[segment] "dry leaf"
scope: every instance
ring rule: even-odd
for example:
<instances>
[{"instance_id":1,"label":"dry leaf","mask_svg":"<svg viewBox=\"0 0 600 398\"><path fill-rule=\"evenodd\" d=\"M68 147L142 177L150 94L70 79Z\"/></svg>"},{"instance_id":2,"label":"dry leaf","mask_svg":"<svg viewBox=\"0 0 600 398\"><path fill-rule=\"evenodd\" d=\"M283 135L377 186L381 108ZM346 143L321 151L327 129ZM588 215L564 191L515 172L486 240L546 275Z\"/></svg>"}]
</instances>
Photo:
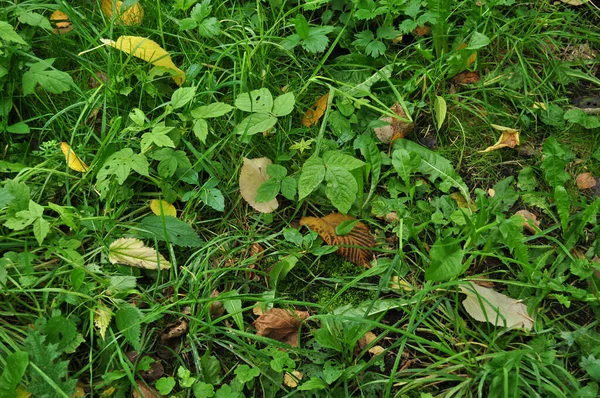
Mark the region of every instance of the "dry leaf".
<instances>
[{"instance_id":1,"label":"dry leaf","mask_svg":"<svg viewBox=\"0 0 600 398\"><path fill-rule=\"evenodd\" d=\"M212 319L214 319L218 318L223 315L223 314L225 310L224 306L222 302L218 300L216 300L211 303L209 310ZM214 298L219 297L220 293L217 289L214 289L209 297Z\"/></svg>"},{"instance_id":2,"label":"dry leaf","mask_svg":"<svg viewBox=\"0 0 600 398\"><path fill-rule=\"evenodd\" d=\"M455 84L463 85L468 84L472 84L476 83L480 81L480 75L478 71L466 71L458 74L453 77L451 81Z\"/></svg>"},{"instance_id":3,"label":"dry leaf","mask_svg":"<svg viewBox=\"0 0 600 398\"><path fill-rule=\"evenodd\" d=\"M177 217L177 213L176 208L171 204L163 200L154 199L150 201L150 208L152 212L156 215L160 216L161 215Z\"/></svg>"},{"instance_id":4,"label":"dry leaf","mask_svg":"<svg viewBox=\"0 0 600 398\"><path fill-rule=\"evenodd\" d=\"M580 6L587 3L589 1L587 0L561 0L563 3L574 6Z\"/></svg>"},{"instance_id":5,"label":"dry leaf","mask_svg":"<svg viewBox=\"0 0 600 398\"><path fill-rule=\"evenodd\" d=\"M359 350L363 350L365 348L374 341L377 337L373 332L367 332L363 337L358 340L358 346ZM382 346L376 345L370 348L369 348L368 352L375 356L379 355L385 351L385 350Z\"/></svg>"},{"instance_id":6,"label":"dry leaf","mask_svg":"<svg viewBox=\"0 0 600 398\"><path fill-rule=\"evenodd\" d=\"M61 35L68 33L74 29L74 27L67 15L67 14L59 10L55 10L50 16L50 21L54 26L53 33Z\"/></svg>"},{"instance_id":7,"label":"dry leaf","mask_svg":"<svg viewBox=\"0 0 600 398\"><path fill-rule=\"evenodd\" d=\"M299 371L295 370L291 372L292 373L287 372L284 374L283 383L288 387L293 388L297 387L299 381L303 378L304 374Z\"/></svg>"},{"instance_id":8,"label":"dry leaf","mask_svg":"<svg viewBox=\"0 0 600 398\"><path fill-rule=\"evenodd\" d=\"M482 151L478 151L481 153L489 152L495 150L506 147L514 148L520 144L519 131L515 129L510 128L493 124L490 125L495 129L501 131L501 135L497 142L494 145L489 147Z\"/></svg>"},{"instance_id":9,"label":"dry leaf","mask_svg":"<svg viewBox=\"0 0 600 398\"><path fill-rule=\"evenodd\" d=\"M167 327L160 336L160 339L163 343L168 340L181 337L187 333L188 329L188 323L185 319L180 319L175 323L167 326Z\"/></svg>"},{"instance_id":10,"label":"dry leaf","mask_svg":"<svg viewBox=\"0 0 600 398\"><path fill-rule=\"evenodd\" d=\"M180 86L185 82L185 73L174 64L168 52L161 47L155 42L147 38L136 36L120 36L116 41L105 39L100 39L102 43L120 50L126 53L144 60L154 65L166 68L176 72L172 77L176 84Z\"/></svg>"},{"instance_id":11,"label":"dry leaf","mask_svg":"<svg viewBox=\"0 0 600 398\"><path fill-rule=\"evenodd\" d=\"M105 337L106 331L111 321L113 313L108 307L100 306L95 309L94 324L103 340Z\"/></svg>"},{"instance_id":12,"label":"dry leaf","mask_svg":"<svg viewBox=\"0 0 600 398\"><path fill-rule=\"evenodd\" d=\"M113 264L117 263L141 268L155 270L159 268L159 263L161 269L168 269L171 265L163 256L157 253L155 249L145 246L142 241L134 238L121 238L114 241L109 248L109 261Z\"/></svg>"},{"instance_id":13,"label":"dry leaf","mask_svg":"<svg viewBox=\"0 0 600 398\"><path fill-rule=\"evenodd\" d=\"M129 7L123 7L123 2L116 0L102 0L101 7L104 14L109 18L115 17L117 21L127 26L140 25L144 16L144 10L138 1Z\"/></svg>"},{"instance_id":14,"label":"dry leaf","mask_svg":"<svg viewBox=\"0 0 600 398\"><path fill-rule=\"evenodd\" d=\"M257 203L256 200L257 192L262 183L272 178L267 174L266 167L273 162L269 159L264 157L252 159L243 158L243 164L240 175L240 192L243 198L256 210L263 213L270 213L278 208L278 202L276 198L268 202Z\"/></svg>"},{"instance_id":15,"label":"dry leaf","mask_svg":"<svg viewBox=\"0 0 600 398\"><path fill-rule=\"evenodd\" d=\"M296 347L298 346L298 328L303 321L309 317L308 311L295 311L295 314L279 308L272 308L254 321L253 325L256 329L256 335L269 337Z\"/></svg>"},{"instance_id":16,"label":"dry leaf","mask_svg":"<svg viewBox=\"0 0 600 398\"><path fill-rule=\"evenodd\" d=\"M482 322L486 321L497 326L501 326L509 328L523 328L529 331L533 326L533 321L527 312L527 307L519 301L499 293L491 289L468 282L468 285L461 285L460 290L468 296L463 302L463 305L468 314L476 320Z\"/></svg>"},{"instance_id":17,"label":"dry leaf","mask_svg":"<svg viewBox=\"0 0 600 398\"><path fill-rule=\"evenodd\" d=\"M383 127L374 128L374 132L379 140L384 143L391 143L396 139L405 137L413 131L414 127L414 122L400 120L395 117L383 117L378 120L388 123L388 125ZM396 103L389 109L395 114L403 119L410 120L402 107L399 103Z\"/></svg>"},{"instance_id":18,"label":"dry leaf","mask_svg":"<svg viewBox=\"0 0 600 398\"><path fill-rule=\"evenodd\" d=\"M537 231L536 228L531 225L532 222L538 229L540 226L540 221L538 220L536 215L532 213L527 210L520 210L515 213L515 214L521 216L525 219L523 223L523 227L530 232L534 234L538 232Z\"/></svg>"},{"instance_id":19,"label":"dry leaf","mask_svg":"<svg viewBox=\"0 0 600 398\"><path fill-rule=\"evenodd\" d=\"M461 208L469 209L472 211L476 211L477 209L476 204L472 201L469 203L463 195L459 192L455 192L451 194L450 193L450 197L456 201L458 207Z\"/></svg>"},{"instance_id":20,"label":"dry leaf","mask_svg":"<svg viewBox=\"0 0 600 398\"><path fill-rule=\"evenodd\" d=\"M577 175L576 180L577 185L579 189L588 189L594 187L597 183L596 179L594 177L591 173L587 172Z\"/></svg>"},{"instance_id":21,"label":"dry leaf","mask_svg":"<svg viewBox=\"0 0 600 398\"><path fill-rule=\"evenodd\" d=\"M335 245L340 246L337 253L355 264L369 268L372 257L372 253L370 249L375 245L375 241L367 226L361 222L357 222L352 230L349 234L342 236L336 235L336 227L344 221L353 220L357 220L353 217L337 213L332 213L322 218L314 217L302 217L300 221L300 225L306 226L319 234L328 245Z\"/></svg>"},{"instance_id":22,"label":"dry leaf","mask_svg":"<svg viewBox=\"0 0 600 398\"><path fill-rule=\"evenodd\" d=\"M329 92L317 99L317 100L311 108L307 110L305 114L302 119L302 124L307 127L309 127L317 123L322 116L326 112L329 95Z\"/></svg>"},{"instance_id":23,"label":"dry leaf","mask_svg":"<svg viewBox=\"0 0 600 398\"><path fill-rule=\"evenodd\" d=\"M88 170L88 166L79 158L66 142L61 142L60 147L66 159L68 167L73 170L80 172L85 172Z\"/></svg>"},{"instance_id":24,"label":"dry leaf","mask_svg":"<svg viewBox=\"0 0 600 398\"><path fill-rule=\"evenodd\" d=\"M423 25L421 26L417 26L414 30L413 32L416 36L421 37L428 35L431 33L431 26L427 25Z\"/></svg>"},{"instance_id":25,"label":"dry leaf","mask_svg":"<svg viewBox=\"0 0 600 398\"><path fill-rule=\"evenodd\" d=\"M139 389L139 394L138 391L134 388L132 388L132 394L134 398L160 398L161 396L154 388L147 386L144 382L137 380L139 381L136 381L137 388Z\"/></svg>"}]
</instances>

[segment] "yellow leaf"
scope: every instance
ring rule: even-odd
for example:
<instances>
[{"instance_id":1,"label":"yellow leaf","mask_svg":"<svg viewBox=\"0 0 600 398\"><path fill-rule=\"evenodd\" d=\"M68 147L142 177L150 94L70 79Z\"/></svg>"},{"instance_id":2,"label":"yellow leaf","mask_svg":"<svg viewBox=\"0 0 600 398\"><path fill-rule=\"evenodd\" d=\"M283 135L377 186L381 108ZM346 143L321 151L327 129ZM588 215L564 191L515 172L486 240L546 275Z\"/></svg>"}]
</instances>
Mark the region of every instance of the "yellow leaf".
<instances>
[{"instance_id":1,"label":"yellow leaf","mask_svg":"<svg viewBox=\"0 0 600 398\"><path fill-rule=\"evenodd\" d=\"M152 212L156 215L160 216L161 215L177 217L177 213L176 208L171 204L163 200L152 199L150 203L150 208Z\"/></svg>"},{"instance_id":2,"label":"yellow leaf","mask_svg":"<svg viewBox=\"0 0 600 398\"><path fill-rule=\"evenodd\" d=\"M317 99L317 100L313 106L309 109L306 112L302 119L302 124L307 127L309 127L317 123L327 109L327 105L329 96L329 92Z\"/></svg>"},{"instance_id":3,"label":"yellow leaf","mask_svg":"<svg viewBox=\"0 0 600 398\"><path fill-rule=\"evenodd\" d=\"M73 170L80 172L85 172L88 170L88 166L79 158L66 142L61 142L60 146L63 153L67 162L68 167Z\"/></svg>"},{"instance_id":4,"label":"yellow leaf","mask_svg":"<svg viewBox=\"0 0 600 398\"><path fill-rule=\"evenodd\" d=\"M123 2L116 0L102 0L101 7L102 10L105 15L110 18L119 18L116 20L126 26L140 25L144 16L144 10L138 1L136 3L128 7L123 7Z\"/></svg>"},{"instance_id":5,"label":"yellow leaf","mask_svg":"<svg viewBox=\"0 0 600 398\"><path fill-rule=\"evenodd\" d=\"M336 227L345 221L356 220L354 217L344 215L340 213L332 213L322 218L314 217L302 217L300 221L300 225L306 226L319 234L328 245L335 245L340 246L337 252L343 257L355 264L369 268L372 255L371 248L375 245L375 241L367 226L361 222L356 223L349 234L342 236L336 235Z\"/></svg>"},{"instance_id":6,"label":"yellow leaf","mask_svg":"<svg viewBox=\"0 0 600 398\"><path fill-rule=\"evenodd\" d=\"M100 306L95 309L94 324L103 340L105 338L105 334L107 329L110 324L113 315L112 311L108 308L104 306Z\"/></svg>"},{"instance_id":7,"label":"yellow leaf","mask_svg":"<svg viewBox=\"0 0 600 398\"><path fill-rule=\"evenodd\" d=\"M477 209L476 204L471 201L469 203L466 199L462 194L458 192L453 192L455 193L450 194L450 197L455 200L459 208L462 208L469 209L472 211L476 211Z\"/></svg>"},{"instance_id":8,"label":"yellow leaf","mask_svg":"<svg viewBox=\"0 0 600 398\"><path fill-rule=\"evenodd\" d=\"M18 387L17 385L16 394L17 398L30 398L32 394L28 392L20 385Z\"/></svg>"},{"instance_id":9,"label":"yellow leaf","mask_svg":"<svg viewBox=\"0 0 600 398\"><path fill-rule=\"evenodd\" d=\"M156 270L160 267L162 269L168 269L171 265L163 256L157 253L155 249L145 246L142 241L134 238L121 238L114 241L109 248L109 261L113 264L117 263L146 269Z\"/></svg>"},{"instance_id":10,"label":"yellow leaf","mask_svg":"<svg viewBox=\"0 0 600 398\"><path fill-rule=\"evenodd\" d=\"M291 388L293 388L297 387L298 383L302 379L304 375L303 373L296 370L295 370L291 372L292 373L286 372L284 375L283 379L283 383L287 386Z\"/></svg>"},{"instance_id":11,"label":"yellow leaf","mask_svg":"<svg viewBox=\"0 0 600 398\"><path fill-rule=\"evenodd\" d=\"M54 26L53 33L61 35L69 32L75 28L67 16L67 14L59 10L57 10L52 13L50 17L50 21Z\"/></svg>"},{"instance_id":12,"label":"yellow leaf","mask_svg":"<svg viewBox=\"0 0 600 398\"><path fill-rule=\"evenodd\" d=\"M488 152L502 148L507 147L514 148L520 144L519 131L515 129L510 128L493 124L491 126L502 133L500 138L494 145L489 147L484 150L478 152Z\"/></svg>"},{"instance_id":13,"label":"yellow leaf","mask_svg":"<svg viewBox=\"0 0 600 398\"><path fill-rule=\"evenodd\" d=\"M256 200L257 192L262 183L270 179L271 178L266 171L267 166L273 162L269 159L264 157L252 159L243 158L243 165L241 170L239 183L240 185L240 192L243 198L256 210L263 213L270 213L278 208L278 202L276 198L272 199L271 201L258 203Z\"/></svg>"},{"instance_id":14,"label":"yellow leaf","mask_svg":"<svg viewBox=\"0 0 600 398\"><path fill-rule=\"evenodd\" d=\"M116 41L105 39L100 39L102 43L120 50L126 53L146 61L154 65L169 69L175 72L172 77L176 84L180 86L185 82L185 73L174 64L168 52L161 47L155 42L147 38L136 36L120 36Z\"/></svg>"}]
</instances>

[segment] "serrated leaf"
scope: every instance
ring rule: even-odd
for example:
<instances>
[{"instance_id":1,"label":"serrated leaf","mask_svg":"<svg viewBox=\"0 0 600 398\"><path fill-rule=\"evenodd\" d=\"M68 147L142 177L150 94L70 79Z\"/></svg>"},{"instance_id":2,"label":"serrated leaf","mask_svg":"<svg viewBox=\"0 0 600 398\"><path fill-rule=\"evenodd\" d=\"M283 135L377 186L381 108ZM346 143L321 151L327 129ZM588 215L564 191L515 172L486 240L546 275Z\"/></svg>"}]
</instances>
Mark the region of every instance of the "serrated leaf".
<instances>
[{"instance_id":1,"label":"serrated leaf","mask_svg":"<svg viewBox=\"0 0 600 398\"><path fill-rule=\"evenodd\" d=\"M180 86L185 82L185 72L176 67L167 51L166 51L155 42L147 38L136 36L120 36L116 41L105 39L100 39L102 43L110 46L136 57L144 60L156 66L160 66L173 71L172 77L176 84Z\"/></svg>"},{"instance_id":2,"label":"serrated leaf","mask_svg":"<svg viewBox=\"0 0 600 398\"><path fill-rule=\"evenodd\" d=\"M230 112L233 108L232 106L223 102L217 102L213 103L193 109L190 113L193 117L198 119L213 118L222 116Z\"/></svg>"},{"instance_id":3,"label":"serrated leaf","mask_svg":"<svg viewBox=\"0 0 600 398\"><path fill-rule=\"evenodd\" d=\"M33 93L36 86L39 84L47 91L54 94L61 94L71 89L74 83L70 75L64 72L53 69L51 69L54 59L49 59L40 61L31 65L30 70L24 73L22 77L22 85L24 95L28 95Z\"/></svg>"},{"instance_id":4,"label":"serrated leaf","mask_svg":"<svg viewBox=\"0 0 600 398\"><path fill-rule=\"evenodd\" d=\"M264 213L269 213L275 210L279 205L277 199L274 198L269 201L261 203L257 202L258 188L265 182L271 179L267 172L267 166L273 162L267 158L261 158L251 159L243 158L243 165L241 169L239 182L240 186L240 192L245 201L258 211Z\"/></svg>"},{"instance_id":5,"label":"serrated leaf","mask_svg":"<svg viewBox=\"0 0 600 398\"><path fill-rule=\"evenodd\" d=\"M138 308L130 304L126 303L115 313L116 324L118 329L123 335L128 343L129 342L136 351L141 351L141 325L142 313Z\"/></svg>"},{"instance_id":6,"label":"serrated leaf","mask_svg":"<svg viewBox=\"0 0 600 398\"><path fill-rule=\"evenodd\" d=\"M570 212L571 202L569 195L565 188L562 186L556 186L554 190L554 197L556 204L557 213L558 213L562 228L563 232L566 232L568 227L568 221Z\"/></svg>"},{"instance_id":7,"label":"serrated leaf","mask_svg":"<svg viewBox=\"0 0 600 398\"><path fill-rule=\"evenodd\" d=\"M214 17L206 19L199 23L197 27L199 36L204 37L211 38L216 36L220 34L220 23L218 19Z\"/></svg>"},{"instance_id":8,"label":"serrated leaf","mask_svg":"<svg viewBox=\"0 0 600 398\"><path fill-rule=\"evenodd\" d=\"M182 87L174 91L171 97L171 105L174 109L178 109L183 107L189 103L193 100L196 92L196 87Z\"/></svg>"},{"instance_id":9,"label":"serrated leaf","mask_svg":"<svg viewBox=\"0 0 600 398\"><path fill-rule=\"evenodd\" d=\"M73 170L80 172L85 172L88 170L88 166L80 159L66 142L61 142L60 147L65 157L68 167Z\"/></svg>"},{"instance_id":10,"label":"serrated leaf","mask_svg":"<svg viewBox=\"0 0 600 398\"><path fill-rule=\"evenodd\" d=\"M168 269L171 265L163 256L157 253L155 249L145 246L143 242L137 239L131 238L121 238L114 241L109 247L109 261L113 264L117 263L141 268L154 270L161 269Z\"/></svg>"},{"instance_id":11,"label":"serrated leaf","mask_svg":"<svg viewBox=\"0 0 600 398\"><path fill-rule=\"evenodd\" d=\"M217 211L223 212L225 207L223 193L222 195L221 191L215 188L211 188L207 189L206 188L201 190L200 195L200 199L207 205Z\"/></svg>"},{"instance_id":12,"label":"serrated leaf","mask_svg":"<svg viewBox=\"0 0 600 398\"><path fill-rule=\"evenodd\" d=\"M250 136L255 134L264 132L272 128L277 122L277 118L267 113L252 113L252 114L243 119L240 123L236 125L233 132L240 135L244 134Z\"/></svg>"},{"instance_id":13,"label":"serrated leaf","mask_svg":"<svg viewBox=\"0 0 600 398\"><path fill-rule=\"evenodd\" d=\"M146 157L141 154L134 154L133 150L129 148L124 149L115 153L108 158L100 169L96 177L99 182L106 179L113 175L116 177L118 183L122 186L132 169L136 171L141 175L148 176L148 163Z\"/></svg>"},{"instance_id":14,"label":"serrated leaf","mask_svg":"<svg viewBox=\"0 0 600 398\"><path fill-rule=\"evenodd\" d=\"M204 245L204 243L193 228L188 224L181 220L168 216L146 216L138 226L148 232L143 233L144 236L148 236L163 241L167 241L176 246L191 247L200 247Z\"/></svg>"},{"instance_id":15,"label":"serrated leaf","mask_svg":"<svg viewBox=\"0 0 600 398\"><path fill-rule=\"evenodd\" d=\"M358 191L358 184L354 176L343 166L331 165L326 167L325 180L327 183L325 193L337 210L346 215L356 199Z\"/></svg>"},{"instance_id":16,"label":"serrated leaf","mask_svg":"<svg viewBox=\"0 0 600 398\"><path fill-rule=\"evenodd\" d=\"M543 147L543 152L545 156L541 163L541 167L544 171L545 178L549 185L553 187L561 186L572 177L565 170L568 161L572 158L572 154L570 148L562 145L553 137L550 137L545 140Z\"/></svg>"},{"instance_id":17,"label":"serrated leaf","mask_svg":"<svg viewBox=\"0 0 600 398\"><path fill-rule=\"evenodd\" d=\"M281 194L286 198L290 200L294 200L296 195L297 189L297 185L296 180L292 177L286 177L281 180Z\"/></svg>"},{"instance_id":18,"label":"serrated leaf","mask_svg":"<svg viewBox=\"0 0 600 398\"><path fill-rule=\"evenodd\" d=\"M0 377L0 396L7 398L17 398L16 389L24 375L29 362L29 357L27 353L28 352L18 351L12 353L5 357L6 365Z\"/></svg>"},{"instance_id":19,"label":"serrated leaf","mask_svg":"<svg viewBox=\"0 0 600 398\"><path fill-rule=\"evenodd\" d=\"M258 204L268 202L276 198L280 191L281 186L281 182L277 179L271 178L260 185L257 191L257 194L255 200Z\"/></svg>"},{"instance_id":20,"label":"serrated leaf","mask_svg":"<svg viewBox=\"0 0 600 398\"><path fill-rule=\"evenodd\" d=\"M352 230L346 235L342 236L336 235L336 229L342 222L356 220L354 217L348 216L338 213L332 213L322 218L314 217L302 217L300 221L301 225L306 226L319 234L328 245L333 246L339 246L337 253L355 264L369 268L372 257L372 253L370 249L375 246L375 241L367 226L361 222L357 222Z\"/></svg>"},{"instance_id":21,"label":"serrated leaf","mask_svg":"<svg viewBox=\"0 0 600 398\"><path fill-rule=\"evenodd\" d=\"M444 98L440 96L436 96L434 104L434 108L436 121L436 126L438 130L441 128L445 120L447 112L447 107L446 102Z\"/></svg>"},{"instance_id":22,"label":"serrated leaf","mask_svg":"<svg viewBox=\"0 0 600 398\"><path fill-rule=\"evenodd\" d=\"M19 22L27 24L31 26L40 27L49 31L51 31L52 27L48 19L43 15L35 12L26 11L18 13L18 18Z\"/></svg>"},{"instance_id":23,"label":"serrated leaf","mask_svg":"<svg viewBox=\"0 0 600 398\"><path fill-rule=\"evenodd\" d=\"M208 123L203 119L196 119L193 123L193 131L196 137L204 144L206 144L206 140L208 135L209 129Z\"/></svg>"},{"instance_id":24,"label":"serrated leaf","mask_svg":"<svg viewBox=\"0 0 600 398\"><path fill-rule=\"evenodd\" d=\"M285 116L289 114L293 111L295 103L295 98L293 93L286 93L275 98L272 110L272 114L277 117Z\"/></svg>"},{"instance_id":25,"label":"serrated leaf","mask_svg":"<svg viewBox=\"0 0 600 398\"><path fill-rule=\"evenodd\" d=\"M315 190L324 179L326 171L326 169L322 159L316 156L313 156L306 160L303 166L298 185L299 195L299 201L306 197Z\"/></svg>"},{"instance_id":26,"label":"serrated leaf","mask_svg":"<svg viewBox=\"0 0 600 398\"><path fill-rule=\"evenodd\" d=\"M362 167L366 164L364 162L349 155L343 153L339 151L328 151L323 154L323 161L326 166L339 166L344 168L349 171L351 171Z\"/></svg>"},{"instance_id":27,"label":"serrated leaf","mask_svg":"<svg viewBox=\"0 0 600 398\"><path fill-rule=\"evenodd\" d=\"M96 308L94 318L94 325L98 331L98 332L103 340L105 337L106 331L111 321L113 313L110 309L104 306L100 306Z\"/></svg>"},{"instance_id":28,"label":"serrated leaf","mask_svg":"<svg viewBox=\"0 0 600 398\"><path fill-rule=\"evenodd\" d=\"M488 322L494 325L506 327L510 329L515 328L523 328L527 330L531 330L533 326L533 321L527 312L527 307L518 300L513 299L497 292L492 289L480 286L469 281L466 285L460 285L460 290L468 296L463 302L464 309L476 320L483 322Z\"/></svg>"},{"instance_id":29,"label":"serrated leaf","mask_svg":"<svg viewBox=\"0 0 600 398\"><path fill-rule=\"evenodd\" d=\"M148 148L152 145L156 145L158 147L169 147L174 148L175 144L167 134L174 128L172 127L166 127L163 122L153 128L151 132L143 134L141 140L140 144L142 152L146 152Z\"/></svg>"},{"instance_id":30,"label":"serrated leaf","mask_svg":"<svg viewBox=\"0 0 600 398\"><path fill-rule=\"evenodd\" d=\"M150 208L153 213L158 216L162 215L176 217L177 215L177 211L175 207L171 204L163 200L154 199L150 201Z\"/></svg>"},{"instance_id":31,"label":"serrated leaf","mask_svg":"<svg viewBox=\"0 0 600 398\"><path fill-rule=\"evenodd\" d=\"M259 89L244 93L240 93L236 98L234 104L237 109L248 112L259 113L270 113L273 108L273 99L270 91L266 88Z\"/></svg>"},{"instance_id":32,"label":"serrated leaf","mask_svg":"<svg viewBox=\"0 0 600 398\"><path fill-rule=\"evenodd\" d=\"M4 21L0 21L0 39L8 42L12 42L24 45L28 45L28 43L24 41L22 37L17 34L14 30L13 26L8 23Z\"/></svg>"}]
</instances>

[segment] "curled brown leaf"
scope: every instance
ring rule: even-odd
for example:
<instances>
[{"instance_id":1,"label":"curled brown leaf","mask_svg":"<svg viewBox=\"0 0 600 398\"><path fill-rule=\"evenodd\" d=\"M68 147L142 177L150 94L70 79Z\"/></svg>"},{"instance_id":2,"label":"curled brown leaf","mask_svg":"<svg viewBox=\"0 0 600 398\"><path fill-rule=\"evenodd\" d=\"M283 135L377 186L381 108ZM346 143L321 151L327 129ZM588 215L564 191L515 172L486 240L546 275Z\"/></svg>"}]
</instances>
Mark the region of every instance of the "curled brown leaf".
<instances>
[{"instance_id":1,"label":"curled brown leaf","mask_svg":"<svg viewBox=\"0 0 600 398\"><path fill-rule=\"evenodd\" d=\"M298 328L310 314L306 311L296 311L292 312L278 308L273 308L268 311L257 318L253 324L256 329L256 335L261 336L268 337L288 344L297 347Z\"/></svg>"}]
</instances>

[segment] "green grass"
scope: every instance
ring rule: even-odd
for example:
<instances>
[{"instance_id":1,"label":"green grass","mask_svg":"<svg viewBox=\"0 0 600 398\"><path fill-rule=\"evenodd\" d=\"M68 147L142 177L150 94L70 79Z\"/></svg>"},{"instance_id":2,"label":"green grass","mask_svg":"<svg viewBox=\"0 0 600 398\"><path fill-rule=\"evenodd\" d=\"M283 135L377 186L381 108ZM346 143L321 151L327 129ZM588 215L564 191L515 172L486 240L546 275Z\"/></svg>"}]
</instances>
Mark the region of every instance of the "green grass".
<instances>
[{"instance_id":1,"label":"green grass","mask_svg":"<svg viewBox=\"0 0 600 398\"><path fill-rule=\"evenodd\" d=\"M58 397L79 396L126 397L145 385L167 396L190 397L287 396L426 397L597 396L600 371L598 304L600 241L598 189L578 190L574 177L586 171L600 178L600 139L597 115L571 119L577 98L600 96L598 65L600 11L591 4L575 7L547 0L522 3L501 0L482 3L445 1L375 2L213 2L205 17L220 21L220 33L205 38L195 29L179 29L197 1L140 1L145 13L141 26L122 26L101 13L100 1L69 2L0 2L0 63L0 396ZM326 163L327 151L366 163L347 172L359 191L350 200L348 214L361 219L376 239L375 259L368 270L331 252L319 236L298 224L302 216L323 216L344 208L341 188L329 191L322 182L303 197L278 194L279 207L269 215L254 210L240 195L239 180L244 158L266 157L286 169L302 192L307 160L319 156L330 174L336 165ZM233 132L250 113L236 108L207 120L209 134L203 139L197 136L191 110L218 102L234 106L246 92L266 87L274 98L291 91L296 99L291 114L279 115L273 128L251 135ZM526 305L533 322L532 331L477 321L465 310L461 288L469 280L477 280ZM101 38L117 39L121 35L149 37L166 50L186 75L184 88L195 87L192 101L173 110L173 93L182 93L167 72L109 46L97 48ZM395 102L401 103L417 128L405 139L430 144L404 156L399 142L389 145L377 141L373 130ZM258 308L309 311L293 347L280 338L257 335ZM138 238L172 264L169 270L149 270L111 262L111 244L121 238ZM430 34L420 37L407 30L398 42L381 38L379 57L354 41L366 30L391 29L399 37L403 21L420 18L433 28ZM30 94L25 89L31 64L54 57L51 70L73 79L64 90L37 84ZM112 156L128 148L147 162L148 170L135 166L118 181L113 175L104 186L101 178ZM24 13L38 13L47 19L56 8L67 13L75 29L61 36L28 22ZM322 52L309 43L290 45L290 36L302 31L300 13L308 22L307 29L330 28ZM158 233L148 233L151 199L174 203L180 225L159 217ZM490 124L519 129L521 146L480 154L501 136ZM330 92L330 108L314 126L303 126L300 119L319 97ZM190 162L169 175L159 165L159 150L171 147ZM68 168L58 145L65 141L90 168L85 174ZM142 147L142 135L164 126L171 143ZM473 64L466 64L471 50L457 48L473 40L475 31L487 37ZM515 211L532 211L541 223L535 233L525 231ZM454 84L456 73L478 70L481 79L473 84ZM449 195L466 188L476 209L462 207ZM438 129L434 102L439 95L446 101L447 116ZM371 5L388 8L369 20L360 12ZM360 145L364 140L375 149L372 156ZM287 380L294 370L296 376L298 387ZM364 341L368 331L376 336L373 342ZM430 161L441 173L422 165ZM222 198L222 208L208 197ZM26 45L10 34L13 28Z\"/></svg>"}]
</instances>

